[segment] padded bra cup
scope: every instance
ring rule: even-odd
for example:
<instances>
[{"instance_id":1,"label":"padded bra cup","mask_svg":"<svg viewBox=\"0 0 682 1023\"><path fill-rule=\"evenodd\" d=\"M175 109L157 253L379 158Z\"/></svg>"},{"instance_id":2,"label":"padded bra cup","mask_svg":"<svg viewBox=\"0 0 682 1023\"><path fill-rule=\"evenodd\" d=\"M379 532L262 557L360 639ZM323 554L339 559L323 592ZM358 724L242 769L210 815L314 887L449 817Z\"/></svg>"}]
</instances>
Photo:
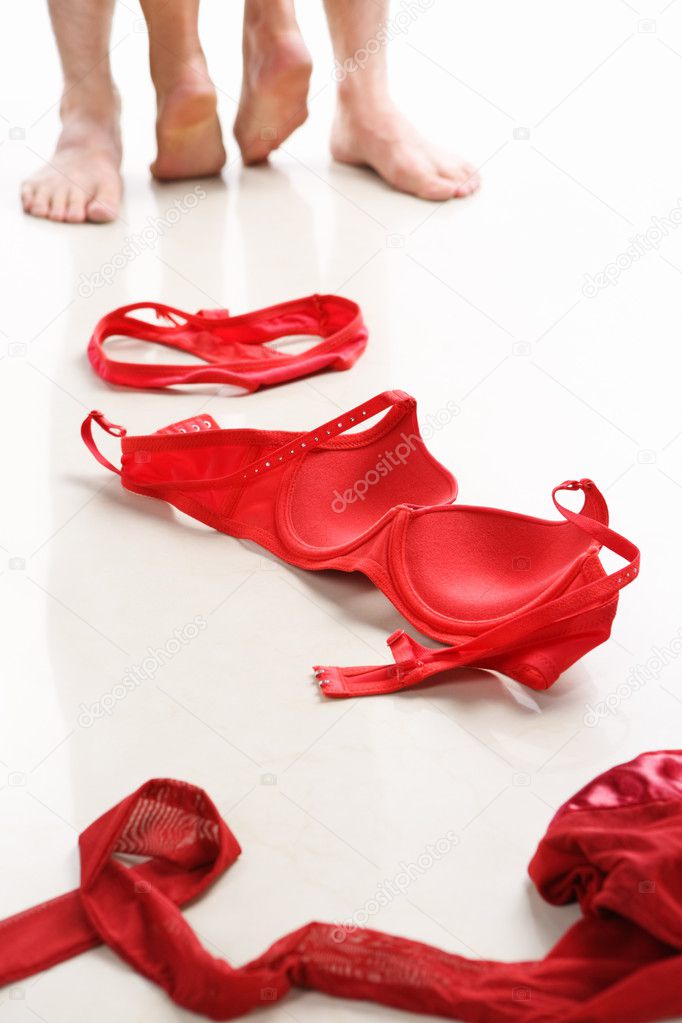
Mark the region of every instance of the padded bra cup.
<instances>
[{"instance_id":1,"label":"padded bra cup","mask_svg":"<svg viewBox=\"0 0 682 1023\"><path fill-rule=\"evenodd\" d=\"M288 491L287 504L291 527L300 542L313 548L333 548L358 541L395 507L402 505L436 505L449 502L456 497L457 487L453 478L427 451L423 441L410 438L413 448L407 457L393 465L384 453L393 454L407 444L402 438L405 431L400 422L393 421L388 427L357 435L350 444L338 437L332 450L315 450L301 462ZM382 465L384 474L380 475L376 465Z\"/></svg>"},{"instance_id":2,"label":"padded bra cup","mask_svg":"<svg viewBox=\"0 0 682 1023\"><path fill-rule=\"evenodd\" d=\"M460 506L414 514L405 533L404 563L413 591L437 613L462 621L479 622L510 614L542 597L574 576L593 542L591 538L569 523L557 523L525 518L496 510ZM433 571L433 563L441 566L438 572Z\"/></svg>"}]
</instances>

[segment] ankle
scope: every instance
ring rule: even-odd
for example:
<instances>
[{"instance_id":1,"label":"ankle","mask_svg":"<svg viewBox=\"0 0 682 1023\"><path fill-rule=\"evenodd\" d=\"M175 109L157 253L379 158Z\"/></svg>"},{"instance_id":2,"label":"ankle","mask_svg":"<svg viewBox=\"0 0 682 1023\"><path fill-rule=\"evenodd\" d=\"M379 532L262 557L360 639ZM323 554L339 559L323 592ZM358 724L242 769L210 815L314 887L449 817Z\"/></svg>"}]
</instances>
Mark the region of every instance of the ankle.
<instances>
[{"instance_id":1,"label":"ankle","mask_svg":"<svg viewBox=\"0 0 682 1023\"><path fill-rule=\"evenodd\" d=\"M62 126L59 141L59 149L75 148L101 151L109 154L114 160L120 160L121 152L120 121L120 103L118 93L111 81L106 88L93 87L85 91L79 83L70 88L66 86L60 105L60 115Z\"/></svg>"},{"instance_id":2,"label":"ankle","mask_svg":"<svg viewBox=\"0 0 682 1023\"><path fill-rule=\"evenodd\" d=\"M78 81L70 82L66 79L60 103L60 117L64 124L76 121L89 122L105 127L118 123L120 111L120 101L118 92L109 73L96 78L90 75Z\"/></svg>"},{"instance_id":3,"label":"ankle","mask_svg":"<svg viewBox=\"0 0 682 1023\"><path fill-rule=\"evenodd\" d=\"M207 91L213 88L208 72L206 60L198 38L186 38L178 50L177 43L171 51L154 37L150 35L150 69L157 96L166 94L181 87L194 86L204 87Z\"/></svg>"},{"instance_id":4,"label":"ankle","mask_svg":"<svg viewBox=\"0 0 682 1023\"><path fill-rule=\"evenodd\" d=\"M356 119L387 112L392 109L394 105L389 92L385 74L381 73L368 74L366 70L348 70L341 63L337 64L338 79L337 102L339 111L342 115Z\"/></svg>"},{"instance_id":5,"label":"ankle","mask_svg":"<svg viewBox=\"0 0 682 1023\"><path fill-rule=\"evenodd\" d=\"M289 0L247 0L244 11L244 27L247 32L254 32L261 36L270 36L275 37L284 32L291 31L298 31L298 25L293 6Z\"/></svg>"}]
</instances>

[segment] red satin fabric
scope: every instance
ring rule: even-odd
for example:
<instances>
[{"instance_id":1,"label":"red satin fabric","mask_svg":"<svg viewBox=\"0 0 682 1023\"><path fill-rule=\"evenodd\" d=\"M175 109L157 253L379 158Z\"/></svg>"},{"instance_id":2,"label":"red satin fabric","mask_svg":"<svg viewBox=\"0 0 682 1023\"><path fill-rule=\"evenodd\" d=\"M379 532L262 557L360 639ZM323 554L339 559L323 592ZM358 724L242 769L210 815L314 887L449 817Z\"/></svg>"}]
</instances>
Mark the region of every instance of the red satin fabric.
<instances>
[{"instance_id":1,"label":"red satin fabric","mask_svg":"<svg viewBox=\"0 0 682 1023\"><path fill-rule=\"evenodd\" d=\"M430 455L419 432L415 400L400 390L384 393L307 433L220 429L211 416L199 416L149 436L130 437L95 411L83 422L82 438L99 462L120 475L124 488L166 501L194 518L234 536L251 539L290 563L305 568L363 572L421 632L450 646L445 649L426 648L400 631L388 639L395 665L353 668L319 667L317 671L323 694L334 697L371 695L403 689L449 669L469 665L496 670L534 689L546 689L582 655L609 637L619 590L635 578L640 567L637 547L609 528L605 499L590 480L569 481L556 488L552 497L564 520L547 521L488 508L452 505L458 490L453 476ZM120 471L97 449L91 431L94 422L123 441ZM603 545L627 561L626 567L607 576L598 557ZM582 490L585 504L579 514L558 503L558 491ZM356 428L388 409L379 423L357 433Z\"/></svg>"},{"instance_id":2,"label":"red satin fabric","mask_svg":"<svg viewBox=\"0 0 682 1023\"><path fill-rule=\"evenodd\" d=\"M510 963L466 959L417 942L368 930L347 931L336 925L311 923L277 941L258 959L238 969L207 953L177 908L204 891L236 859L240 848L208 796L194 786L172 780L152 780L93 823L80 837L81 882L78 890L0 923L0 985L16 981L103 942L137 970L164 989L178 1005L217 1020L232 1019L281 999L291 987L310 988L340 997L369 1000L405 1010L478 1023L639 1023L682 1014L682 750L648 753L602 774L566 803L554 817L530 864L529 873L541 895L555 906L578 901L583 915L542 961ZM151 857L142 865L124 866L117 857L123 854Z\"/></svg>"},{"instance_id":3,"label":"red satin fabric","mask_svg":"<svg viewBox=\"0 0 682 1023\"><path fill-rule=\"evenodd\" d=\"M88 357L95 371L109 383L140 389L169 387L174 385L212 383L236 386L252 392L263 386L272 386L329 369L346 370L352 366L365 349L368 336L358 304L336 295L313 295L233 317L226 309L203 310L193 314L158 303L137 303L114 310L97 323L88 346ZM132 363L109 359L104 343L112 336L130 337L187 353L202 360L206 366ZM321 341L306 351L291 355L268 344L296 335L322 337ZM173 326L160 326L130 315L137 310L153 310L158 318L169 321Z\"/></svg>"}]
</instances>

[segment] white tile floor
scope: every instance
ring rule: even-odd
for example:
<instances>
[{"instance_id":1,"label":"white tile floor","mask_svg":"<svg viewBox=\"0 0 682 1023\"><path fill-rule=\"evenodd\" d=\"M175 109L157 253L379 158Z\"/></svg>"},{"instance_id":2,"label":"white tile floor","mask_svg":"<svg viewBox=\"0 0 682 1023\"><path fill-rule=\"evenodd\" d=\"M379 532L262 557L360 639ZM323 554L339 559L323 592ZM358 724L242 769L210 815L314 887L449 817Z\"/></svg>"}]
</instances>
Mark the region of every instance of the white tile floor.
<instances>
[{"instance_id":1,"label":"white tile floor","mask_svg":"<svg viewBox=\"0 0 682 1023\"><path fill-rule=\"evenodd\" d=\"M436 4L414 20L392 49L395 91L429 134L463 151L483 167L484 189L471 201L434 206L389 192L369 174L330 165L325 144L334 90L319 0L300 2L302 22L317 63L310 120L266 169L243 170L233 147L225 181L205 184L206 198L91 296L82 283L196 185L155 186L148 180L154 114L139 18L133 1L118 4L114 58L124 98L127 190L122 220L113 226L72 228L25 219L15 198L20 177L51 151L59 78L43 4L33 0L12 9L12 31L0 36L2 203L1 413L5 455L2 527L3 683L0 693L0 917L73 886L77 877L76 836L81 828L148 777L168 774L206 786L244 846L242 861L187 915L209 947L240 963L307 919L346 919L370 901L378 885L451 829L461 838L453 851L370 922L466 954L505 958L541 956L575 915L544 906L526 882L525 867L555 807L594 774L645 749L680 745L680 669L669 647L681 635L682 416L679 403L682 235L673 222L682 208L679 100L682 89L682 2L663 0ZM432 439L432 450L458 474L463 500L550 516L550 487L566 477L590 475L606 490L615 528L642 544L643 576L623 594L613 637L542 695L475 671L426 691L356 702L324 702L311 683L309 664L384 662L384 638L403 622L382 595L361 579L306 574L121 490L88 456L77 435L84 412L93 406L141 433L207 408L225 426L308 427L392 385L416 394L424 417L454 400L461 413ZM212 392L145 395L107 388L91 371L84 355L89 331L102 313L124 302L156 298L187 309L224 304L240 311L314 291L341 291L361 302L372 334L368 352L355 368L236 400ZM190 1019L104 949L0 993L0 1023ZM204 4L204 27L226 126L233 118L239 78L238 8L213 1ZM198 614L209 628L89 728L81 713ZM261 1018L275 1021L394 1019L388 1010L297 993ZM595 295L585 283L621 257L620 276ZM634 235L647 237L652 250L626 266ZM612 710L595 725L588 710L611 696Z\"/></svg>"}]
</instances>

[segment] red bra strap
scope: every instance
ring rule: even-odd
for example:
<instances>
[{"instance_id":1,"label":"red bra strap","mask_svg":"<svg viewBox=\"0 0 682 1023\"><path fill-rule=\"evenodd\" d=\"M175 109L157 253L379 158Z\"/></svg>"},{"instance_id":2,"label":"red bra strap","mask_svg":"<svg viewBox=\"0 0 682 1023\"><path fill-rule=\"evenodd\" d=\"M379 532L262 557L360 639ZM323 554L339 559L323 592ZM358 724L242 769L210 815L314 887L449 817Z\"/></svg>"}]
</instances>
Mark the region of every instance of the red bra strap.
<instances>
[{"instance_id":1,"label":"red bra strap","mask_svg":"<svg viewBox=\"0 0 682 1023\"><path fill-rule=\"evenodd\" d=\"M595 579L552 600L529 610L458 645L436 649L424 647L399 630L390 637L388 643L396 661L392 666L345 668L321 666L314 668L324 695L335 697L373 695L395 691L418 684L428 677L458 666L477 663L532 639L533 632L605 605L638 575L640 564L640 552L634 544L609 528L606 502L592 480L584 479L579 481L567 481L555 488L552 495L555 505L566 519L627 562L627 566L611 574ZM564 490L583 490L585 501L581 512L570 511L557 501L557 494Z\"/></svg>"},{"instance_id":2,"label":"red bra strap","mask_svg":"<svg viewBox=\"0 0 682 1023\"><path fill-rule=\"evenodd\" d=\"M101 452L96 445L92 432L92 423L96 422L104 431L115 437L122 438L127 434L124 427L111 423L99 410L92 410L81 425L81 437L88 448L99 463L116 474L121 475L121 470L115 467Z\"/></svg>"},{"instance_id":3,"label":"red bra strap","mask_svg":"<svg viewBox=\"0 0 682 1023\"><path fill-rule=\"evenodd\" d=\"M109 313L96 324L88 346L88 357L95 371L104 379L119 386L142 388L162 388L180 384L218 383L240 386L252 391L261 385L277 383L314 373L335 363L337 368L348 369L366 347L367 333L358 304L338 295L312 295L233 317L224 309L202 310L194 314L160 303L144 302L124 306ZM186 365L133 363L109 359L104 342L112 336L130 337L192 354L203 361L205 365ZM295 334L323 335L323 340L306 352L288 356L272 353L266 362L236 356L229 358L230 345L259 346ZM138 310L152 310L157 318L169 321L173 326L161 326L130 315Z\"/></svg>"},{"instance_id":4,"label":"red bra strap","mask_svg":"<svg viewBox=\"0 0 682 1023\"><path fill-rule=\"evenodd\" d=\"M291 439L262 457L232 473L221 477L186 480L170 480L147 482L135 480L135 489L141 491L175 490L184 491L217 487L244 486L270 472L278 469L307 452L325 443L368 420L385 410L395 406L412 407L416 405L415 399L404 392L395 390L385 392L308 432L300 435L292 435ZM100 463L115 471L119 471L103 458L91 438L90 420L95 418L108 432L112 432L101 413L92 412L84 422L81 432L86 444ZM136 445L140 440L142 448L147 438L129 438L130 445ZM126 454L124 450L123 463L125 469Z\"/></svg>"}]
</instances>

